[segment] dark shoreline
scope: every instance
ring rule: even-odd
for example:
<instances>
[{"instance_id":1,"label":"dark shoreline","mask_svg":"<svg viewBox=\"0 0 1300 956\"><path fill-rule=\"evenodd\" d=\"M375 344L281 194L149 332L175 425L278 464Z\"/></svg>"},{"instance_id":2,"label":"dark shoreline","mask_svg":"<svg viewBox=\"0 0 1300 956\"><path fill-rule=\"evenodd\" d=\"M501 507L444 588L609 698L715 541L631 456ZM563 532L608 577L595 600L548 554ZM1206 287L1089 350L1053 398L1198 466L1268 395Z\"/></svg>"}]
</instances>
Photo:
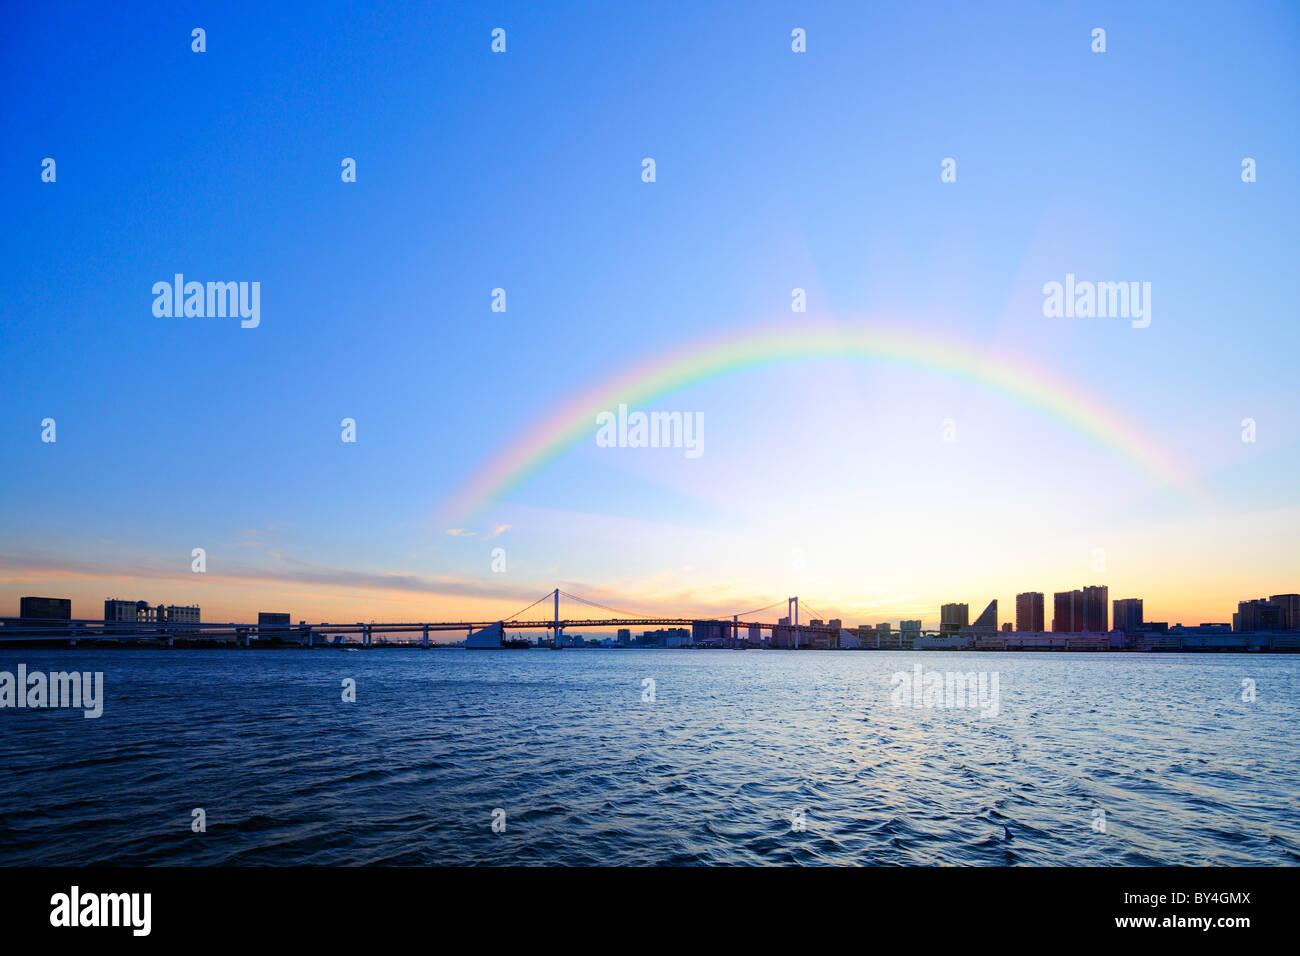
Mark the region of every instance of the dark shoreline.
<instances>
[{"instance_id":1,"label":"dark shoreline","mask_svg":"<svg viewBox=\"0 0 1300 956\"><path fill-rule=\"evenodd\" d=\"M1057 654L1082 655L1120 654L1125 655L1190 655L1221 654L1287 656L1300 653L1300 648L1263 648L1217 647L1139 649L1135 648L1077 649L1049 648L970 648L966 647L898 648L742 648L690 647L668 648L648 646L611 648L585 647L565 647L563 651L703 651L714 650L731 651L803 653L903 653L924 655L936 653L983 653L1043 655ZM0 643L0 647L25 650L80 651L89 649L177 651L190 650L267 651L275 650L320 651L470 650L479 651L516 651L522 648L466 648L459 644L375 643L368 646L358 643L301 645L294 643L255 643L247 646L221 641L204 642L176 640L171 646L157 641L124 642L98 639L71 646L64 640L27 641L16 639ZM543 645L529 650L550 650Z\"/></svg>"}]
</instances>

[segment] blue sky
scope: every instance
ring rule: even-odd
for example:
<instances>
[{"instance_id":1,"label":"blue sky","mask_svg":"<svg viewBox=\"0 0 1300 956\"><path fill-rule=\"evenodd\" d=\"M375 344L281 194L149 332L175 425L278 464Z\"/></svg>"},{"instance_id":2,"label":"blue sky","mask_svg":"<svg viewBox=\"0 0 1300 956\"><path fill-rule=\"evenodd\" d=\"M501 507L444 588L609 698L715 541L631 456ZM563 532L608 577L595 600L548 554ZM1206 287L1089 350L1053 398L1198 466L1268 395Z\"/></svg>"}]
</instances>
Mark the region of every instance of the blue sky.
<instances>
[{"instance_id":1,"label":"blue sky","mask_svg":"<svg viewBox=\"0 0 1300 956\"><path fill-rule=\"evenodd\" d=\"M852 618L936 617L938 603L1097 583L1159 597L1158 617L1224 620L1238 599L1300 588L1297 506L1296 266L1300 15L1293 4L1022 4L988 10L962 4L469 4L313 5L20 9L0 42L6 148L0 155L3 437L8 467L0 471L0 614L24 593L75 593L78 615L107 595L193 601L219 617L248 615L276 601L304 616L505 610L554 585L647 607L748 608L800 588L813 606ZM571 394L650 355L704 335L788 320L791 288L808 289L810 318L891 322L1014 353L1096 394L1169 447L1216 495L1210 510L1174 505L1125 463L1028 409L939 376L846 362L801 363L715 380L672 396L665 407L702 411L710 429L702 461L578 448L492 507L466 537L448 536L441 505L501 445ZM1041 286L1064 276L1153 283L1153 324L1043 318ZM154 317L150 286L178 272L192 279L261 281L262 326L244 331L235 320ZM936 445L938 420L956 414L962 431L955 449ZM194 546L209 550L209 575L188 574ZM493 546L508 548L510 572L488 571ZM1114 570L1094 575L1087 560L1105 547ZM957 159L957 183L939 182L942 158ZM340 182L341 158L357 159L357 183ZM357 444L338 440L343 417L357 420ZM1240 442L1241 418L1258 421L1258 442ZM507 53L490 53L492 28L507 29ZM807 30L808 53L790 52L792 28ZM507 313L489 310L492 288L507 289ZM39 441L44 417L57 419L58 442ZM1256 159L1259 182L1241 183L1240 162ZM1107 52L1090 52L1092 28L1107 29ZM190 51L191 28L207 30L207 52ZM644 156L656 158L657 183L640 181ZM57 160L57 183L40 182L45 156Z\"/></svg>"}]
</instances>

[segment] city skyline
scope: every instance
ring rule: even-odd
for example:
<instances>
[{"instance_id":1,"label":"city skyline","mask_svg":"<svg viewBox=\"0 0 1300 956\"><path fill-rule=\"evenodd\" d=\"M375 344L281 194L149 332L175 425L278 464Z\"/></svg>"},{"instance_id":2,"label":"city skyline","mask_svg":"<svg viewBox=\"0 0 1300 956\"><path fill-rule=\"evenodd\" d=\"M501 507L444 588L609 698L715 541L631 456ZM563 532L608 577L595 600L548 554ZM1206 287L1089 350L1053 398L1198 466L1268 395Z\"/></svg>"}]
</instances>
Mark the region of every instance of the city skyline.
<instances>
[{"instance_id":1,"label":"city skyline","mask_svg":"<svg viewBox=\"0 0 1300 956\"><path fill-rule=\"evenodd\" d=\"M1143 597L1110 598L1108 585L1086 585L1081 588L1050 592L1022 592L1016 595L1007 618L1000 615L998 598L991 599L975 621L969 620L969 602L949 602L941 605L935 620L899 618L882 621L877 617L852 620L836 614L819 611L804 602L801 623L819 620L841 621L848 628L890 627L898 620L905 630L908 622L928 631L951 633L974 630L1001 630L1080 633L1174 627L1228 626L1233 631L1292 630L1300 625L1300 593L1278 591L1266 597L1239 599L1236 610L1221 619L1196 621L1171 619L1159 621L1145 613ZM150 605L147 600L104 598L102 621L199 622L201 608L197 605ZM22 594L20 609L13 614L0 617L43 619L99 620L99 616L71 613L71 598ZM774 609L779 601L754 612L740 612L741 622L772 618L789 624L789 609L783 618ZM287 624L293 620L315 624L324 622L282 611L268 612L263 609L256 612L259 620L268 616ZM241 616L203 618L205 623L244 623L253 619L248 612ZM731 620L733 612L689 615L701 619ZM613 616L607 625L586 625L597 630L617 629L621 622ZM585 603L579 602L613 614L632 615L636 613ZM47 615L23 609L52 607L55 602L63 606ZM438 616L426 614L403 620L430 620ZM1238 619L1249 607L1251 619L1243 622ZM516 614L495 619L508 622L521 617ZM1053 614L1046 616L1049 594L1052 599ZM785 599L793 607L802 599L793 597ZM589 618L592 612L584 610L578 617ZM1261 616L1261 609L1280 616ZM573 617L570 606L561 617ZM463 620L494 620L490 617ZM577 599L566 597L566 605ZM341 618L336 623L352 623ZM548 619L549 611L540 618Z\"/></svg>"},{"instance_id":2,"label":"city skyline","mask_svg":"<svg viewBox=\"0 0 1300 956\"><path fill-rule=\"evenodd\" d=\"M511 10L508 53L491 53L492 18L411 11L400 34L358 21L344 51L333 50L330 19L306 15L287 46L277 15L248 4L209 16L201 55L177 18L30 12L22 44L5 41L3 117L15 140L0 166L13 227L4 238L0 434L10 466L0 474L0 605L14 612L22 594L66 594L87 608L114 594L200 607L220 620L287 608L298 618L491 617L559 584L601 600L719 613L799 594L845 621L919 618L936 627L942 603L1011 607L1026 588L1051 594L1097 580L1169 623L1224 622L1245 597L1293 592L1300 577L1300 433L1286 357L1300 344L1289 286L1300 206L1296 11L1281 4L1245 10L1208 30L1176 4L1087 15L1077 9L863 10L842 2L810 13L759 3L742 19L717 11ZM601 445L597 417L623 407L702 423L700 450ZM257 285L257 321L158 308L155 287L184 280ZM1052 307L1052 285L1082 286L1141 291L1140 317ZM807 52L791 51L791 28L806 30ZM1109 31L1105 53L1091 50L1096 26Z\"/></svg>"}]
</instances>

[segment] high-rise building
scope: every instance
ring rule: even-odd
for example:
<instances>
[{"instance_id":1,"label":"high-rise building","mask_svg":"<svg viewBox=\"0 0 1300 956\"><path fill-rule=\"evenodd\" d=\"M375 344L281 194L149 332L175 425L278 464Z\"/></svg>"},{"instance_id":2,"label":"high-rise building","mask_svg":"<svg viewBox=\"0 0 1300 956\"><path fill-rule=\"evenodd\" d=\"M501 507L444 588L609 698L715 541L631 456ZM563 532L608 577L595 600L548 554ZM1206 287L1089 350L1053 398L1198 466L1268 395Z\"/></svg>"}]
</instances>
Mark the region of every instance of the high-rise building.
<instances>
[{"instance_id":1,"label":"high-rise building","mask_svg":"<svg viewBox=\"0 0 1300 956\"><path fill-rule=\"evenodd\" d=\"M1283 608L1286 612L1286 619L1285 627L1289 630L1300 630L1300 594L1281 594L1269 597L1269 603Z\"/></svg>"},{"instance_id":2,"label":"high-rise building","mask_svg":"<svg viewBox=\"0 0 1300 956\"><path fill-rule=\"evenodd\" d=\"M1082 589L1083 605L1083 625L1081 630L1088 632L1103 633L1109 631L1109 611L1108 586L1087 586Z\"/></svg>"},{"instance_id":3,"label":"high-rise building","mask_svg":"<svg viewBox=\"0 0 1300 956\"><path fill-rule=\"evenodd\" d=\"M1057 632L1073 633L1086 632L1105 632L1109 630L1108 586L1088 586L1081 589L1054 593L1054 611L1052 631Z\"/></svg>"},{"instance_id":4,"label":"high-rise building","mask_svg":"<svg viewBox=\"0 0 1300 956\"><path fill-rule=\"evenodd\" d=\"M1052 627L1053 632L1077 633L1083 630L1083 595L1081 590L1054 592L1054 613Z\"/></svg>"},{"instance_id":5,"label":"high-rise building","mask_svg":"<svg viewBox=\"0 0 1300 956\"><path fill-rule=\"evenodd\" d=\"M1238 611L1233 617L1233 630L1241 632L1265 632L1286 630L1288 626L1288 607L1286 603L1276 603L1272 600L1261 599L1239 602Z\"/></svg>"},{"instance_id":6,"label":"high-rise building","mask_svg":"<svg viewBox=\"0 0 1300 956\"><path fill-rule=\"evenodd\" d=\"M1113 625L1116 630L1129 634L1136 633L1144 624L1143 600L1139 598L1131 598L1127 599L1116 599L1113 603Z\"/></svg>"},{"instance_id":7,"label":"high-rise building","mask_svg":"<svg viewBox=\"0 0 1300 956\"><path fill-rule=\"evenodd\" d=\"M967 604L952 604L941 605L940 632L945 633L954 633L968 625L969 621L969 608Z\"/></svg>"},{"instance_id":8,"label":"high-rise building","mask_svg":"<svg viewBox=\"0 0 1300 956\"><path fill-rule=\"evenodd\" d=\"M1045 631L1044 622L1044 594L1040 592L1027 592L1016 595L1016 631L1041 632Z\"/></svg>"}]
</instances>

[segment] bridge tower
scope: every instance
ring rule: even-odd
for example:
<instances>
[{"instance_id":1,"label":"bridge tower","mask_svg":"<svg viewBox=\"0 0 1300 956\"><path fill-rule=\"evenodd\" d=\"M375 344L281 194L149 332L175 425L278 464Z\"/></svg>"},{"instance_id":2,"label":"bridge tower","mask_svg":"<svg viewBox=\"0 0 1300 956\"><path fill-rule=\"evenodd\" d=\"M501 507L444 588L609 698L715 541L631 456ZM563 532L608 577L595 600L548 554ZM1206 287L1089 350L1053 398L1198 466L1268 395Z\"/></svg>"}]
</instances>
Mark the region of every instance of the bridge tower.
<instances>
[{"instance_id":1,"label":"bridge tower","mask_svg":"<svg viewBox=\"0 0 1300 956\"><path fill-rule=\"evenodd\" d=\"M562 645L561 636L561 630L559 614L559 602L560 592L557 586L553 593L554 601L554 613L553 636L552 649L561 649Z\"/></svg>"},{"instance_id":2,"label":"bridge tower","mask_svg":"<svg viewBox=\"0 0 1300 956\"><path fill-rule=\"evenodd\" d=\"M794 648L799 648L799 639L800 633L798 629L798 596L788 598L787 611L793 629Z\"/></svg>"}]
</instances>

